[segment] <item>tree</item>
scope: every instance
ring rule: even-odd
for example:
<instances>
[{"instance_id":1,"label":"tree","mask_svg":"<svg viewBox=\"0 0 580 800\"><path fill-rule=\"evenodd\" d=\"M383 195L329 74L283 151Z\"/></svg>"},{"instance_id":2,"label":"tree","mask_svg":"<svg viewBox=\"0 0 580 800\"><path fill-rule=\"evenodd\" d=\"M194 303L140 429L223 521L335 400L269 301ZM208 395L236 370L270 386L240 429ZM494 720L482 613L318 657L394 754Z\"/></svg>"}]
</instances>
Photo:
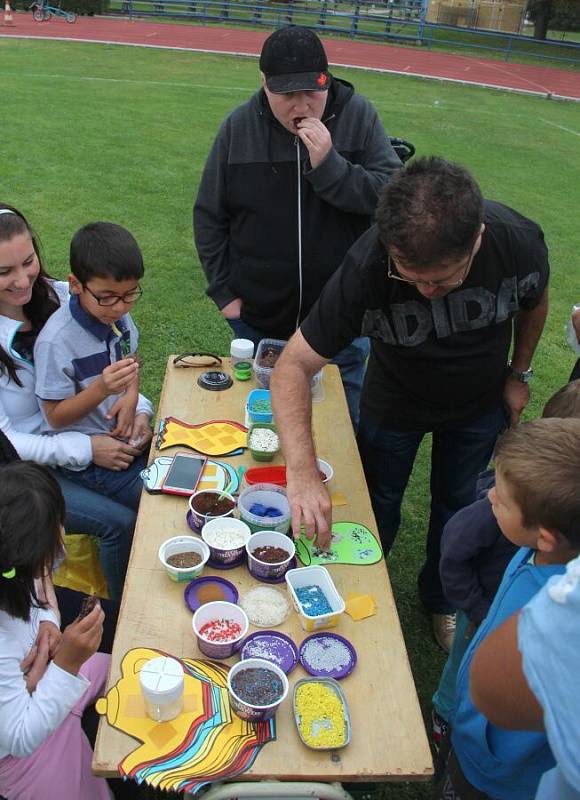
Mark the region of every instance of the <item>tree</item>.
<instances>
[{"instance_id":1,"label":"tree","mask_svg":"<svg viewBox=\"0 0 580 800\"><path fill-rule=\"evenodd\" d=\"M580 26L580 4L575 0L529 0L528 9L529 18L534 22L534 37L538 39L546 39L549 27L558 30L578 30Z\"/></svg>"}]
</instances>

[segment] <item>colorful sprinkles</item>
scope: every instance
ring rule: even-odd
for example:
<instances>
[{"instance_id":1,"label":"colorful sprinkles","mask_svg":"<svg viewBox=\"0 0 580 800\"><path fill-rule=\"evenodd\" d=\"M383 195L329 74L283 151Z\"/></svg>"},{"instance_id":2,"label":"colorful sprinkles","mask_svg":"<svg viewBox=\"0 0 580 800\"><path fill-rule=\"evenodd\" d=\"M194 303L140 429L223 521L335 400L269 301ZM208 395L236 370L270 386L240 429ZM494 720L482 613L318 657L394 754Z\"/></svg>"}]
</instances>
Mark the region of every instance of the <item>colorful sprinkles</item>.
<instances>
[{"instance_id":1,"label":"colorful sprinkles","mask_svg":"<svg viewBox=\"0 0 580 800\"><path fill-rule=\"evenodd\" d=\"M309 585L310 586L299 587L295 590L297 598L306 616L313 617L332 613L333 610L325 594L319 586Z\"/></svg>"},{"instance_id":2,"label":"colorful sprinkles","mask_svg":"<svg viewBox=\"0 0 580 800\"><path fill-rule=\"evenodd\" d=\"M319 681L306 681L296 687L295 696L295 712L300 735L303 740L308 746L316 748L332 748L344 746L347 742L347 727L343 703L339 695L326 683Z\"/></svg>"},{"instance_id":3,"label":"colorful sprinkles","mask_svg":"<svg viewBox=\"0 0 580 800\"><path fill-rule=\"evenodd\" d=\"M202 626L199 632L205 639L211 642L228 642L239 638L242 631L242 627L239 623L232 620L222 618L209 621Z\"/></svg>"}]
</instances>

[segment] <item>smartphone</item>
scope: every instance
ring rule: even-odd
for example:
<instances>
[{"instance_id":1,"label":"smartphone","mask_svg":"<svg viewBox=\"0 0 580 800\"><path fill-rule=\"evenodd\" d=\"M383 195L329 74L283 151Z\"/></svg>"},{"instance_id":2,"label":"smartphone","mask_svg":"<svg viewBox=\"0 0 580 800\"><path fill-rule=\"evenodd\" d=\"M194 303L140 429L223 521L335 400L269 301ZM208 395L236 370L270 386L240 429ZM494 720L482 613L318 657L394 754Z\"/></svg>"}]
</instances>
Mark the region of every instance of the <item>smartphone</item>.
<instances>
[{"instance_id":1,"label":"smartphone","mask_svg":"<svg viewBox=\"0 0 580 800\"><path fill-rule=\"evenodd\" d=\"M162 491L168 493L186 496L193 494L201 477L204 468L207 461L207 457L197 454L181 452L175 455L163 482Z\"/></svg>"}]
</instances>

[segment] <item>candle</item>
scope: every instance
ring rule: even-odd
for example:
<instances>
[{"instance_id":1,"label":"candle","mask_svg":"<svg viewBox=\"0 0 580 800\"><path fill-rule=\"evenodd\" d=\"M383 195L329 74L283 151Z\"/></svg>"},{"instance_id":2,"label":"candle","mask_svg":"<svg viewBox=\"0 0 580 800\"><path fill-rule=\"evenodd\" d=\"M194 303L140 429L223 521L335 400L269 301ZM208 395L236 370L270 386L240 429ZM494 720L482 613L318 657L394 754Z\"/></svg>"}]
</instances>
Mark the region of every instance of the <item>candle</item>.
<instances>
[{"instance_id":1,"label":"candle","mask_svg":"<svg viewBox=\"0 0 580 800\"><path fill-rule=\"evenodd\" d=\"M169 657L162 656L147 661L142 668L140 674L140 681L141 691L144 698L147 714L153 719L160 722L170 721L181 713L183 705L184 675L182 666L177 660Z\"/></svg>"}]
</instances>

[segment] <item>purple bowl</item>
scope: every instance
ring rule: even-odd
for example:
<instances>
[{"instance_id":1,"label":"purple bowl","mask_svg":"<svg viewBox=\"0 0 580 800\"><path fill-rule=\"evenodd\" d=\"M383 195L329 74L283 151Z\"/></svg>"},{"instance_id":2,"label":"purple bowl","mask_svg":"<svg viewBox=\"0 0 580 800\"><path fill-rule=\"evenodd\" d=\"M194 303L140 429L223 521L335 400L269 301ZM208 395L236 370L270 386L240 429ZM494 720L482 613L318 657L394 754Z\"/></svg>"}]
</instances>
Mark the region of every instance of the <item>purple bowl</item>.
<instances>
[{"instance_id":1,"label":"purple bowl","mask_svg":"<svg viewBox=\"0 0 580 800\"><path fill-rule=\"evenodd\" d=\"M248 630L249 622L246 614L239 606L226 601L212 601L203 605L194 613L192 621L193 631L196 637L199 650L210 659L223 659L228 658L235 654L241 647ZM233 640L225 642L210 641L201 635L200 631L207 622L223 618L233 620L241 624L241 630L239 636Z\"/></svg>"},{"instance_id":2,"label":"purple bowl","mask_svg":"<svg viewBox=\"0 0 580 800\"><path fill-rule=\"evenodd\" d=\"M238 662L229 670L227 682L231 708L239 718L251 722L257 722L266 721L274 717L278 707L287 696L289 686L286 674L277 666L268 661L254 658ZM274 673L282 682L283 690L282 695L274 702L268 705L260 706L247 703L237 696L233 689L231 681L236 673L249 668L262 668Z\"/></svg>"},{"instance_id":3,"label":"purple bowl","mask_svg":"<svg viewBox=\"0 0 580 800\"><path fill-rule=\"evenodd\" d=\"M350 674L356 666L357 660L357 655L353 645L346 638L331 632L321 631L313 634L304 639L299 649L299 659L302 666L309 674L317 677L332 678L339 680ZM345 654L345 660L335 665L330 654L333 648L338 648ZM308 651L311 647L316 647L318 658L323 662L316 665L307 659ZM328 664L324 664L324 653L329 651Z\"/></svg>"},{"instance_id":4,"label":"purple bowl","mask_svg":"<svg viewBox=\"0 0 580 800\"><path fill-rule=\"evenodd\" d=\"M245 547L248 555L248 568L253 577L262 580L282 579L287 571L291 566L292 561L295 556L295 548L293 540L286 535L275 531L262 531L253 534ZM270 563L261 561L253 555L254 550L262 546L268 546L277 547L283 549L287 552L288 556L285 560L277 563Z\"/></svg>"}]
</instances>

